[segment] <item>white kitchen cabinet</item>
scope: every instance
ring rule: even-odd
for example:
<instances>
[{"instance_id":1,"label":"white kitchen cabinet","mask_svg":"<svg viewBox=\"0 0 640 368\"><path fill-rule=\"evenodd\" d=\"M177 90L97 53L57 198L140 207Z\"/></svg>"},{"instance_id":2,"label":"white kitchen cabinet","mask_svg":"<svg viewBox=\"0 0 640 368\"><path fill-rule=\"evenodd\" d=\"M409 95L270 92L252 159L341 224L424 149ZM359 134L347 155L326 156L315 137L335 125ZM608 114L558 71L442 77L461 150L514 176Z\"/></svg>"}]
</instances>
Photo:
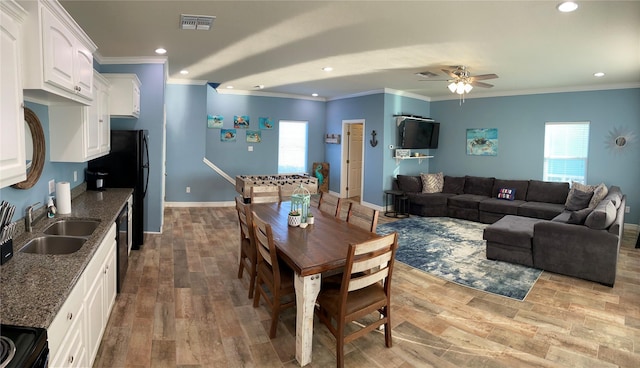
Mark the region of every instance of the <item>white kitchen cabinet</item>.
<instances>
[{"instance_id":1,"label":"white kitchen cabinet","mask_svg":"<svg viewBox=\"0 0 640 368\"><path fill-rule=\"evenodd\" d=\"M108 100L109 82L98 73L93 71L94 101L90 106L76 105L53 105L49 107L50 160L56 162L84 162L108 154L110 149L110 120L108 112Z\"/></svg>"},{"instance_id":2,"label":"white kitchen cabinet","mask_svg":"<svg viewBox=\"0 0 640 368\"><path fill-rule=\"evenodd\" d=\"M111 117L120 118L138 118L140 114L140 91L141 83L136 74L109 73L105 73L104 76L109 80L111 84L109 96L109 110Z\"/></svg>"},{"instance_id":3,"label":"white kitchen cabinet","mask_svg":"<svg viewBox=\"0 0 640 368\"><path fill-rule=\"evenodd\" d=\"M101 244L85 270L83 275L86 279L87 290L86 297L84 302L86 310L86 328L87 344L86 342L88 360L91 366L97 353L112 308L115 301L116 291L116 228L114 224Z\"/></svg>"},{"instance_id":4,"label":"white kitchen cabinet","mask_svg":"<svg viewBox=\"0 0 640 368\"><path fill-rule=\"evenodd\" d=\"M81 276L58 313L47 330L51 367L62 367L70 366L69 361L73 361L73 366L86 366L86 352L85 333L84 310L83 300L85 293L85 278Z\"/></svg>"},{"instance_id":5,"label":"white kitchen cabinet","mask_svg":"<svg viewBox=\"0 0 640 368\"><path fill-rule=\"evenodd\" d=\"M84 104L90 104L93 99L93 53L98 48L57 1L41 1L26 0L19 3L29 12L26 23L24 58L24 82L25 96L37 102L48 104L72 101Z\"/></svg>"},{"instance_id":6,"label":"white kitchen cabinet","mask_svg":"<svg viewBox=\"0 0 640 368\"><path fill-rule=\"evenodd\" d=\"M13 1L0 1L0 56L0 106L0 161L0 188L1 188L26 180L25 133L24 112L22 106L23 98L21 66L22 21L27 15L23 8Z\"/></svg>"}]
</instances>

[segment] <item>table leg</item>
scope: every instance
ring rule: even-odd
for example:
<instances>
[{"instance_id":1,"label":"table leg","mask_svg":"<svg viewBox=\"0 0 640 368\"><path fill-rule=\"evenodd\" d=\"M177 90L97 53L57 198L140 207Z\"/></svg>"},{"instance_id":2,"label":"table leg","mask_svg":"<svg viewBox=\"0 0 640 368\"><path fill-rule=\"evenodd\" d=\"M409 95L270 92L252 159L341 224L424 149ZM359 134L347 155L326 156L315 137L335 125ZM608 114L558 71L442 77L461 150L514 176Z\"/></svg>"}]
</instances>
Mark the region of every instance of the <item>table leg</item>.
<instances>
[{"instance_id":1,"label":"table leg","mask_svg":"<svg viewBox=\"0 0 640 368\"><path fill-rule=\"evenodd\" d=\"M320 274L311 275L303 277L296 273L294 280L294 284L296 295L297 310L296 319L296 359L301 367L311 363L312 353L313 324L315 303L317 296L320 290L321 278Z\"/></svg>"}]
</instances>

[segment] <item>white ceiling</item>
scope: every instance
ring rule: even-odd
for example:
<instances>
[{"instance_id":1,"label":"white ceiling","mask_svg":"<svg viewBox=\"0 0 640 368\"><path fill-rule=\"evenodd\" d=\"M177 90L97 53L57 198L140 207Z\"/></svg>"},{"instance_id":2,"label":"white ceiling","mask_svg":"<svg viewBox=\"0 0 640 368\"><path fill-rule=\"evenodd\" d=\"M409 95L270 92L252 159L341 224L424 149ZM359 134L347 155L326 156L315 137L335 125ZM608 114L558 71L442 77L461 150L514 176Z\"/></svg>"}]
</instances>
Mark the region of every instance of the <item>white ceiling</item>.
<instances>
[{"instance_id":1,"label":"white ceiling","mask_svg":"<svg viewBox=\"0 0 640 368\"><path fill-rule=\"evenodd\" d=\"M577 90L640 87L640 0L624 1L579 1L579 10L567 14L556 11L557 1L270 1L114 1L62 0L61 3L98 46L101 57L152 57L157 46L167 48L169 78L202 80L221 83L220 90L231 84L237 90L255 91L257 85L265 85L263 91L308 96L315 92L327 99L387 88L418 94L435 100L455 97L446 88L446 77L439 69L454 65L466 65L472 75L496 73L500 78L486 81L496 86L490 89L474 88L469 97ZM211 31L180 30L180 14L213 15L216 19ZM438 73L440 81L421 82L415 73L429 70ZM607 73L604 78L594 78L595 71ZM324 66L333 66L333 72L321 71ZM190 70L186 77L179 74L182 69Z\"/></svg>"}]
</instances>

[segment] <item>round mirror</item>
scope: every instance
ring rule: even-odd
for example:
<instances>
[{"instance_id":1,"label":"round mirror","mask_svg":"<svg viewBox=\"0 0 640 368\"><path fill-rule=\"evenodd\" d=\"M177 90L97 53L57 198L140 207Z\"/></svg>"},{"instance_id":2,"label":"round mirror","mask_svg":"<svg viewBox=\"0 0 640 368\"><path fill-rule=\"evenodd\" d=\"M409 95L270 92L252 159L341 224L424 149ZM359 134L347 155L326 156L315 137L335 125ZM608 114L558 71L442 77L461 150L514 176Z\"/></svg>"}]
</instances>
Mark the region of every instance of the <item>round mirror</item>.
<instances>
[{"instance_id":1,"label":"round mirror","mask_svg":"<svg viewBox=\"0 0 640 368\"><path fill-rule=\"evenodd\" d=\"M615 139L615 145L619 147L624 147L626 145L627 141L625 137L624 136L620 136Z\"/></svg>"},{"instance_id":2,"label":"round mirror","mask_svg":"<svg viewBox=\"0 0 640 368\"><path fill-rule=\"evenodd\" d=\"M44 166L45 156L45 139L42 126L36 114L30 109L26 107L24 108L25 128L25 138L30 141L25 141L27 166L27 177L24 181L17 183L12 186L17 189L28 189L34 186L40 178Z\"/></svg>"}]
</instances>

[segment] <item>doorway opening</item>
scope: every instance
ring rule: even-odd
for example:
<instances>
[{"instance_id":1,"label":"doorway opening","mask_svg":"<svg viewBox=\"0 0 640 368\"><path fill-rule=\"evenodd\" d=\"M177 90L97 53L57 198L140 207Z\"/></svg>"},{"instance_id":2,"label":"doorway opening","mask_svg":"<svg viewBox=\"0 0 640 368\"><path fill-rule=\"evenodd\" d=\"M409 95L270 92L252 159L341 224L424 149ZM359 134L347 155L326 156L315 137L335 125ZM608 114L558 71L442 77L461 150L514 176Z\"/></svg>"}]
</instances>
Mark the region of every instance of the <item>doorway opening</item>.
<instances>
[{"instance_id":1,"label":"doorway opening","mask_svg":"<svg viewBox=\"0 0 640 368\"><path fill-rule=\"evenodd\" d=\"M342 142L341 163L340 198L348 198L359 203L362 199L364 170L364 135L365 119L359 119L355 120L342 120Z\"/></svg>"}]
</instances>

